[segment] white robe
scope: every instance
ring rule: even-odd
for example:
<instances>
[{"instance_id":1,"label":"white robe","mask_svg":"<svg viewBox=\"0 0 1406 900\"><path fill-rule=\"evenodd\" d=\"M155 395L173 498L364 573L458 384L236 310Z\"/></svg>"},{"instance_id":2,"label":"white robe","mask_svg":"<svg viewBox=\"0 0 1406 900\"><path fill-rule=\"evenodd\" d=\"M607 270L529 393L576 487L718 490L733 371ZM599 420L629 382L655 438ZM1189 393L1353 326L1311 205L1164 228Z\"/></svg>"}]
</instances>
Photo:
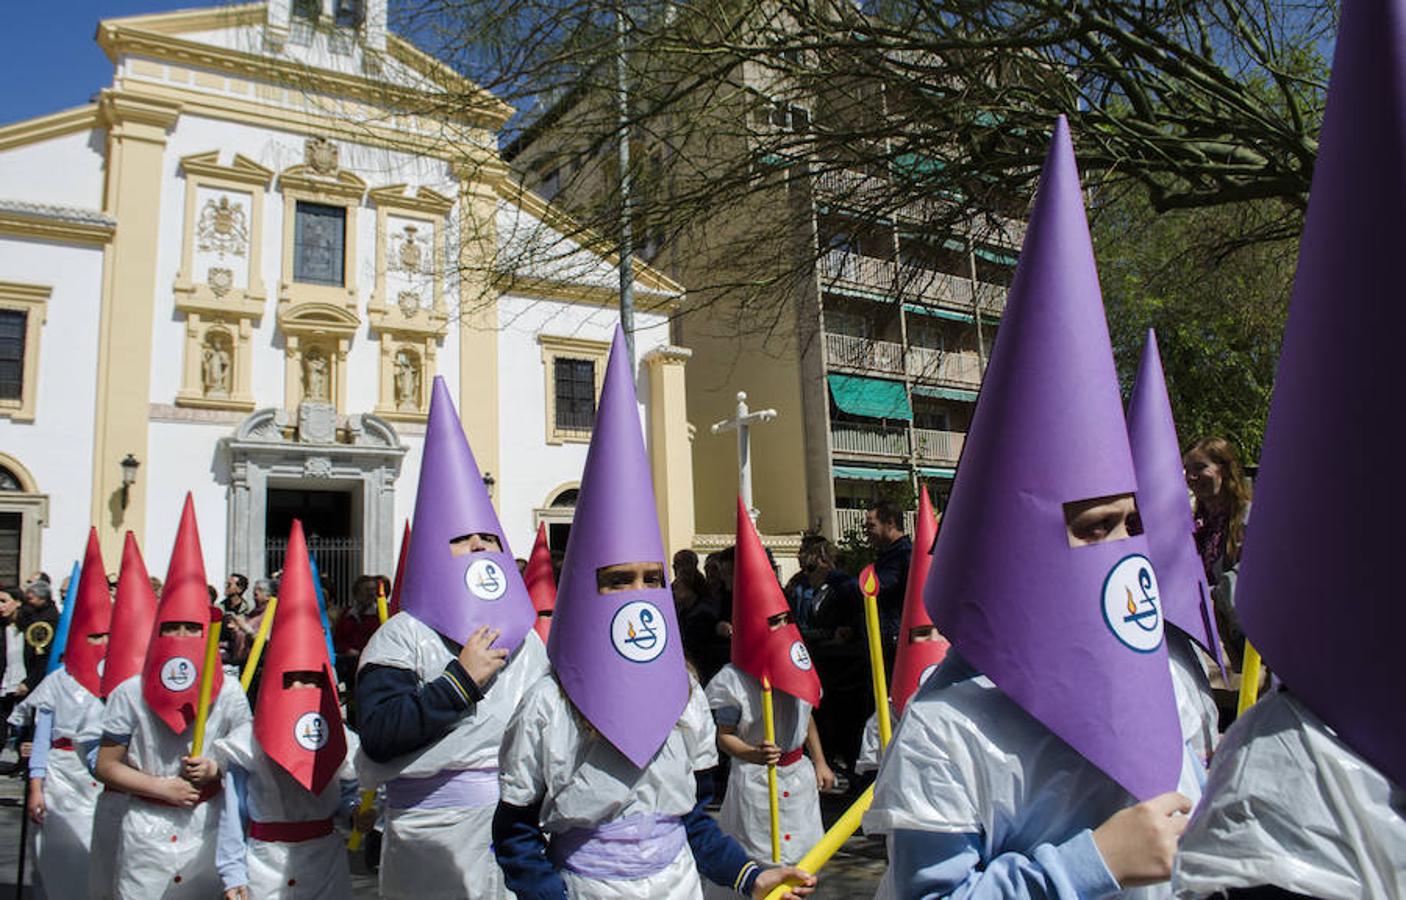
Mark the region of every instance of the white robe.
<instances>
[{"instance_id":1,"label":"white robe","mask_svg":"<svg viewBox=\"0 0 1406 900\"><path fill-rule=\"evenodd\" d=\"M920 688L906 708L891 745L881 763L872 806L863 818L864 830L871 835L907 830L980 835L983 862L1010 851L1028 855L1038 844L1059 844L1087 829L1096 828L1116 812L1135 803L1131 795L1003 693L985 676L980 675L948 685L935 678ZM1199 797L1198 763L1185 751L1179 790L1194 801ZM1118 897L1145 898L1170 896L1170 885L1164 884L1117 893ZM892 872L887 873L876 897L895 897Z\"/></svg>"},{"instance_id":2,"label":"white robe","mask_svg":"<svg viewBox=\"0 0 1406 900\"><path fill-rule=\"evenodd\" d=\"M101 789L76 749L59 750L50 748L43 788L45 814L43 826L32 827L36 879L44 896L57 899L85 897L88 887L88 866L95 805ZM40 684L16 709L11 718L26 717L29 711L50 711L53 717L51 740L67 739L77 744L82 734L98 729L103 713L103 703L71 676L65 668L61 667L44 678Z\"/></svg>"},{"instance_id":3,"label":"white robe","mask_svg":"<svg viewBox=\"0 0 1406 900\"><path fill-rule=\"evenodd\" d=\"M541 803L541 828L549 836L580 828L591 828L634 815L686 816L697 803L694 772L717 765L716 733L700 687L693 681L689 701L681 718L647 768L639 770L598 732L582 729L583 721L554 677L542 679L529 690L505 735L500 758L501 797L505 803L526 808ZM569 897L596 900L698 900L702 895L701 883L690 848L686 845L666 868L648 878L600 880L561 870Z\"/></svg>"},{"instance_id":4,"label":"white robe","mask_svg":"<svg viewBox=\"0 0 1406 900\"><path fill-rule=\"evenodd\" d=\"M342 782L356 780L351 758L357 745L355 736L347 732L348 754L341 768L318 795L312 794L269 757L257 743L251 723L240 726L213 745L210 755L219 763L223 772L235 767L246 773L245 796L248 818L253 822L298 822L334 818L341 807ZM249 836L245 840L249 895L260 900L344 900L351 895L350 875L344 835L335 830L321 837L297 842L265 842ZM225 803L221 805L221 815L237 814Z\"/></svg>"},{"instance_id":5,"label":"white robe","mask_svg":"<svg viewBox=\"0 0 1406 900\"><path fill-rule=\"evenodd\" d=\"M116 855L118 862L113 896L119 900L149 900L183 898L198 900L218 896L223 892L214 863L220 800L219 795L190 809L176 808L133 796L123 817ZM162 777L179 777L182 758L190 753L193 725L177 736L148 707L142 694L141 675L123 681L109 696L103 720L104 736L130 735L126 756L127 764L147 774ZM206 727L207 748L237 727L251 721L250 707L236 679L224 678L219 696L212 702Z\"/></svg>"},{"instance_id":6,"label":"white robe","mask_svg":"<svg viewBox=\"0 0 1406 900\"><path fill-rule=\"evenodd\" d=\"M1194 757L1205 767L1209 764L1219 740L1219 711L1212 694L1207 673L1192 639L1174 629L1167 629L1165 633L1174 690L1183 737Z\"/></svg>"},{"instance_id":7,"label":"white robe","mask_svg":"<svg viewBox=\"0 0 1406 900\"><path fill-rule=\"evenodd\" d=\"M1272 884L1297 893L1324 898L1406 898L1406 792L1346 746L1329 728L1290 693L1281 690L1259 701L1227 731L1210 770L1205 797L1182 837L1173 882L1180 897L1200 897L1222 889Z\"/></svg>"},{"instance_id":8,"label":"white robe","mask_svg":"<svg viewBox=\"0 0 1406 900\"><path fill-rule=\"evenodd\" d=\"M753 858L771 860L771 834L767 767L731 757L727 790L718 819L721 829L736 839ZM804 754L792 765L776 768L782 862L793 865L824 835L814 763ZM745 742L755 745L764 742L764 728L761 683L754 677L728 663L710 681L705 695L713 712L725 708L739 709L742 715L735 732ZM784 753L804 746L811 710L810 704L781 691L772 690L776 741ZM721 898L730 892L710 884L707 896Z\"/></svg>"},{"instance_id":9,"label":"white robe","mask_svg":"<svg viewBox=\"0 0 1406 900\"><path fill-rule=\"evenodd\" d=\"M472 808L385 809L385 831L380 870L380 894L389 900L427 900L471 897L493 900L510 897L491 849L491 828L495 803ZM527 689L549 672L545 649L535 631L529 631L506 665L485 688L483 700L468 711L448 734L426 747L382 764L373 761L362 751L355 756L356 770L364 787L370 789L400 777L424 778L448 771L496 768L504 730ZM454 658L438 633L409 614L401 611L375 632L362 654L360 666L382 665L414 671L421 685L439 678Z\"/></svg>"}]
</instances>

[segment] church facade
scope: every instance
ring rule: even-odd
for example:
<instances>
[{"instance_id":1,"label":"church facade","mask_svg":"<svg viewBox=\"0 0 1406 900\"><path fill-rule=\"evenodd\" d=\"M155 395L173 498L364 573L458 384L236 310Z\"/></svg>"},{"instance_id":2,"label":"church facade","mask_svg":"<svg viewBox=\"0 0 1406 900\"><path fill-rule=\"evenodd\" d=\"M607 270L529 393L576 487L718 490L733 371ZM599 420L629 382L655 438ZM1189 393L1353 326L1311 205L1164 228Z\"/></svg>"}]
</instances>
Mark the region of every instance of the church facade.
<instances>
[{"instance_id":1,"label":"church facade","mask_svg":"<svg viewBox=\"0 0 1406 900\"><path fill-rule=\"evenodd\" d=\"M136 532L153 575L162 575L184 494L194 494L209 580L237 571L253 579L278 569L290 519L304 520L320 565L343 590L356 574L392 572L404 522L412 518L430 386L435 375L446 380L514 551L525 557L539 523L547 523L555 547L564 546L616 314L617 267L608 250L537 196L521 190L497 155L497 135L512 111L385 29L385 3L271 1L103 21L97 39L115 66L113 81L88 105L0 127L0 584L26 579L35 570L65 573L91 523L98 527L108 568L116 570L124 531ZM645 266L635 266L637 383L666 546L671 552L693 541L692 479L684 380L688 351L668 345L668 319L683 298L679 285Z\"/></svg>"}]
</instances>

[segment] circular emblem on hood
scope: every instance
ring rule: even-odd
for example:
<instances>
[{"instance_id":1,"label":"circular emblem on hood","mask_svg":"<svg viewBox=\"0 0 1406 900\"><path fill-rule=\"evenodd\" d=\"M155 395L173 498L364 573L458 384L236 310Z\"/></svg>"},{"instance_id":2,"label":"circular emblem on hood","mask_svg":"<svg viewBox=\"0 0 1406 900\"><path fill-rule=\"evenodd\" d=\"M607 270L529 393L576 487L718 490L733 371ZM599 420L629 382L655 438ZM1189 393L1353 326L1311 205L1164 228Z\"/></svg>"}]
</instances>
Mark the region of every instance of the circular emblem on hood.
<instances>
[{"instance_id":1,"label":"circular emblem on hood","mask_svg":"<svg viewBox=\"0 0 1406 900\"><path fill-rule=\"evenodd\" d=\"M1123 644L1136 652L1149 653L1161 645L1163 633L1163 618L1160 594L1152 564L1145 556L1134 554L1123 558L1111 570L1105 580L1102 593L1102 608L1104 620L1116 638Z\"/></svg>"},{"instance_id":2,"label":"circular emblem on hood","mask_svg":"<svg viewBox=\"0 0 1406 900\"><path fill-rule=\"evenodd\" d=\"M167 660L161 667L159 675L162 686L168 690L177 693L183 692L195 686L197 679L197 670L192 661L188 658L177 656Z\"/></svg>"},{"instance_id":3,"label":"circular emblem on hood","mask_svg":"<svg viewBox=\"0 0 1406 900\"><path fill-rule=\"evenodd\" d=\"M615 614L611 623L611 639L616 651L631 662L648 663L659 657L667 644L667 627L658 608L651 603L644 601L634 601L623 606Z\"/></svg>"},{"instance_id":4,"label":"circular emblem on hood","mask_svg":"<svg viewBox=\"0 0 1406 900\"><path fill-rule=\"evenodd\" d=\"M294 738L299 747L311 752L315 752L325 746L329 739L329 730L325 717L316 712L308 712L298 718L294 726Z\"/></svg>"},{"instance_id":5,"label":"circular emblem on hood","mask_svg":"<svg viewBox=\"0 0 1406 900\"><path fill-rule=\"evenodd\" d=\"M807 648L802 640L796 640L791 645L789 649L789 655L792 662L797 668L803 671L809 671L812 667L812 661Z\"/></svg>"},{"instance_id":6,"label":"circular emblem on hood","mask_svg":"<svg viewBox=\"0 0 1406 900\"><path fill-rule=\"evenodd\" d=\"M507 574L499 563L491 559L480 559L473 562L465 572L465 583L472 596L485 601L493 601L503 597L508 585Z\"/></svg>"}]
</instances>

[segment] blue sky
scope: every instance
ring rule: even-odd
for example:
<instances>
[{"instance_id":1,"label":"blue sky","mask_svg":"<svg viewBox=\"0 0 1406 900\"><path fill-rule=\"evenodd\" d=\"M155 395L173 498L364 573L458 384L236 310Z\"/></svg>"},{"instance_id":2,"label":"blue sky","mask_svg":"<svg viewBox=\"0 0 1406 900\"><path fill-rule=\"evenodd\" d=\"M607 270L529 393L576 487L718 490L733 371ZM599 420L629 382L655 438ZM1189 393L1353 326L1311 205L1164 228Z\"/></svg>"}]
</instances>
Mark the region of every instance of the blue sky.
<instances>
[{"instance_id":1,"label":"blue sky","mask_svg":"<svg viewBox=\"0 0 1406 900\"><path fill-rule=\"evenodd\" d=\"M0 125L83 104L96 92L111 83L112 66L94 40L98 21L102 19L182 8L224 5L218 0L44 0L39 2L4 2L4 26L0 28L0 117Z\"/></svg>"}]
</instances>

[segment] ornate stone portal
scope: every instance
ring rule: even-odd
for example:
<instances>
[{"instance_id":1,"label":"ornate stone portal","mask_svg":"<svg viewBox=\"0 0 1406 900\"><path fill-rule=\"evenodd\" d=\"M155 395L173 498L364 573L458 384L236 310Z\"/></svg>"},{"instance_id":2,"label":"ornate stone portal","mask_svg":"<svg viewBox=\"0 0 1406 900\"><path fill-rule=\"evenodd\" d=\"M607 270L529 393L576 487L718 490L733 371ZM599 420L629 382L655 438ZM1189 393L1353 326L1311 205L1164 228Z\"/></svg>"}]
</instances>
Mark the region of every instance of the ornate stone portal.
<instances>
[{"instance_id":1,"label":"ornate stone portal","mask_svg":"<svg viewBox=\"0 0 1406 900\"><path fill-rule=\"evenodd\" d=\"M304 402L294 414L278 408L261 409L248 416L221 445L229 466L228 540L225 571L238 571L252 578L264 577L266 539L272 536L266 534L267 494L270 486L283 489L346 490L353 495L354 534L360 538L363 569L368 572L392 572L395 563L393 548L397 533L394 518L395 484L407 449L390 423L372 414L341 416L328 404Z\"/></svg>"}]
</instances>

